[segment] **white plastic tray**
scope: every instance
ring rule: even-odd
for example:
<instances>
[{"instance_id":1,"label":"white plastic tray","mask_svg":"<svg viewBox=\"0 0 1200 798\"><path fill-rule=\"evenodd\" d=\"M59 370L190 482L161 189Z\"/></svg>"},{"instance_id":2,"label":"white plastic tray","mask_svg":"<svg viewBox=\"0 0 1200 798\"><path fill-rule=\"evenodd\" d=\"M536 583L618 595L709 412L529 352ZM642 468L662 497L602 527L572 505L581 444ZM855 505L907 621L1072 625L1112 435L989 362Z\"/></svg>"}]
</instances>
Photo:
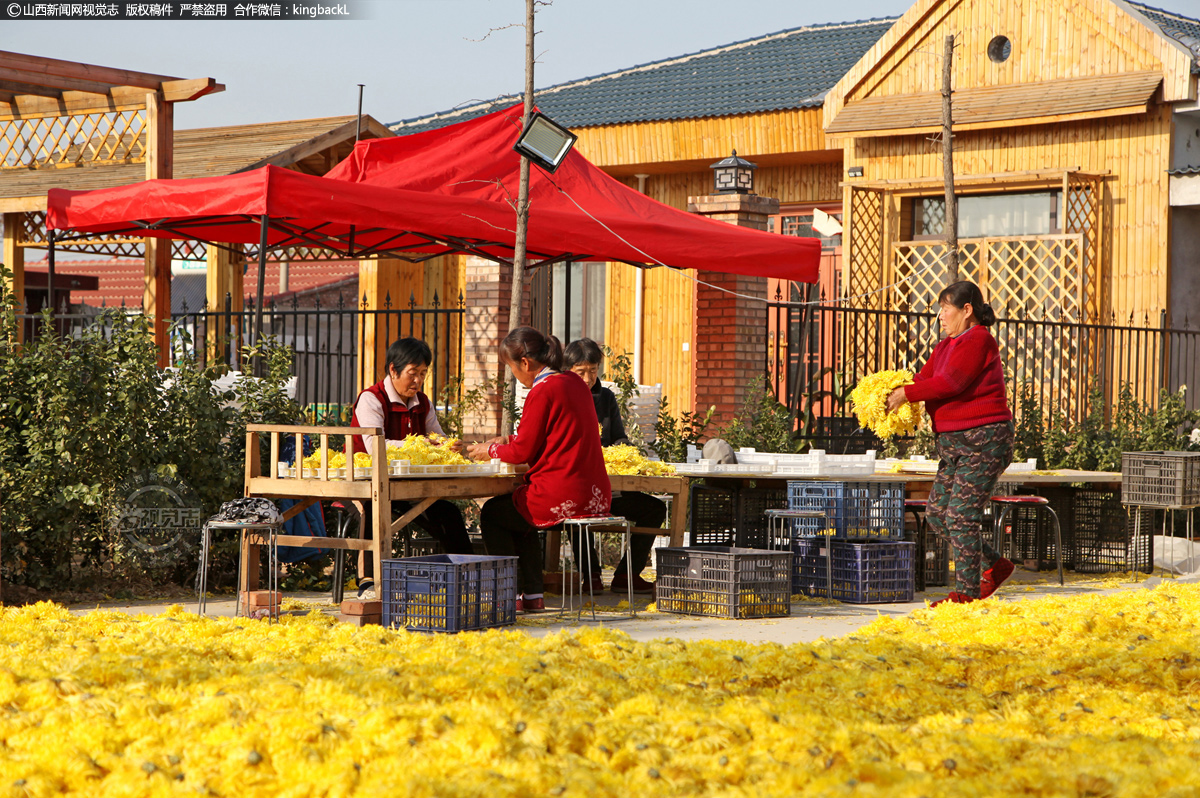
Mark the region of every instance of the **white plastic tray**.
<instances>
[{"instance_id":1,"label":"white plastic tray","mask_svg":"<svg viewBox=\"0 0 1200 798\"><path fill-rule=\"evenodd\" d=\"M389 475L393 477L428 478L437 478L510 474L515 473L513 467L498 459L494 459L489 462L451 465L416 465L407 460L389 460Z\"/></svg>"},{"instance_id":2,"label":"white plastic tray","mask_svg":"<svg viewBox=\"0 0 1200 798\"><path fill-rule=\"evenodd\" d=\"M296 478L296 468L285 463L278 463L278 478ZM346 479L347 468L328 468L328 479ZM320 468L302 468L302 479L320 479ZM356 475L360 478L369 477L370 469L355 468Z\"/></svg>"}]
</instances>

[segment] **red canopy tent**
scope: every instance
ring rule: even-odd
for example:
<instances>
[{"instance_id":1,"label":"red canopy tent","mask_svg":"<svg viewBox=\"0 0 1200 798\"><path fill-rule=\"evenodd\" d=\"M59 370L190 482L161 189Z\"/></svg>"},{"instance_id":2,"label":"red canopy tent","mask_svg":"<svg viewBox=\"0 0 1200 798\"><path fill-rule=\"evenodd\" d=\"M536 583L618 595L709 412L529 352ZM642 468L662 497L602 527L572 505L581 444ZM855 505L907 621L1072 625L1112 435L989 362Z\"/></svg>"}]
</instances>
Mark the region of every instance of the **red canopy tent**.
<instances>
[{"instance_id":1,"label":"red canopy tent","mask_svg":"<svg viewBox=\"0 0 1200 798\"><path fill-rule=\"evenodd\" d=\"M513 197L519 158L511 148L520 131L514 108L446 128L378 142L360 142L349 160L322 178L271 166L223 177L147 181L120 187L89 191L49 190L47 220L53 269L53 242L98 234L201 240L215 246L257 244L261 298L266 252L287 247L322 247L354 259L382 255L418 262L443 254L462 252L501 262L511 261L515 241ZM706 219L663 205L614 180L573 151L552 178L533 169L532 205L526 248L532 266L559 261L601 260L699 269L816 282L820 248L816 240L769 234ZM392 142L399 146L377 148L374 144Z\"/></svg>"},{"instance_id":2,"label":"red canopy tent","mask_svg":"<svg viewBox=\"0 0 1200 798\"><path fill-rule=\"evenodd\" d=\"M49 191L47 228L69 233L58 240L99 233L203 240L216 244L264 244L267 250L290 246L326 247L352 258L383 254L416 262L451 252L464 252L499 261L512 260L515 214L510 198L516 196L518 156L511 148L519 133L520 113L514 108L449 127L408 136L358 143L353 155L324 177L314 177L271 166L225 177L151 181L95 191ZM532 264L569 260L603 260L693 268L815 282L820 251L818 241L763 233L710 220L658 203L611 178L574 151L552 177L533 169L528 249Z\"/></svg>"}]
</instances>

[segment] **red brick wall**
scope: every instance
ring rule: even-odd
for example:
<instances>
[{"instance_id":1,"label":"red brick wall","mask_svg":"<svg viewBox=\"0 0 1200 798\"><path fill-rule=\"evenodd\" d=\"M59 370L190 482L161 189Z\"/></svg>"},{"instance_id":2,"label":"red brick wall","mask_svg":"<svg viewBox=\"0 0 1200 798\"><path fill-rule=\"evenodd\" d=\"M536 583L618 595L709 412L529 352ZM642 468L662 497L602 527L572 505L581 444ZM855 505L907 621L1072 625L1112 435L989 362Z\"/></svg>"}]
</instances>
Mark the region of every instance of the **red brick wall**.
<instances>
[{"instance_id":1,"label":"red brick wall","mask_svg":"<svg viewBox=\"0 0 1200 798\"><path fill-rule=\"evenodd\" d=\"M726 424L744 404L750 383L765 371L767 336L766 303L749 297L767 300L767 282L766 278L702 271L697 275L702 284L697 285L695 308L695 343L693 361L695 372L695 409L704 414L710 406L715 406L714 423L719 426ZM765 231L768 215L778 212L779 200L750 194L689 197L689 211L732 224Z\"/></svg>"},{"instance_id":2,"label":"red brick wall","mask_svg":"<svg viewBox=\"0 0 1200 798\"><path fill-rule=\"evenodd\" d=\"M469 390L485 381L507 376L507 371L499 359L499 344L509 332L508 316L511 299L512 266L498 264L475 257L467 257L465 262L464 375L465 390ZM464 434L476 439L499 435L502 418L501 395L492 391L487 409L481 414L465 419ZM527 272L522 314L523 321L527 323L529 316L529 293Z\"/></svg>"}]
</instances>

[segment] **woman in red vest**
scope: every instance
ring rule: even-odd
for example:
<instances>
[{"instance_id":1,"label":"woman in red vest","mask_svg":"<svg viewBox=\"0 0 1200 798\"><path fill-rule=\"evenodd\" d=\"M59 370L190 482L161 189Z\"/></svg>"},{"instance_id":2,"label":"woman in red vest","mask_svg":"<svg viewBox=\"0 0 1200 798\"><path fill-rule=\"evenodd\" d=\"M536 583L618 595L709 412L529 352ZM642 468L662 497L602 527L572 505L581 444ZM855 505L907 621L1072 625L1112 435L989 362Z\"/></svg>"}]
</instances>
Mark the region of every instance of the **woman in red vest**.
<instances>
[{"instance_id":1,"label":"woman in red vest","mask_svg":"<svg viewBox=\"0 0 1200 798\"><path fill-rule=\"evenodd\" d=\"M542 581L543 556L538 531L560 524L566 518L606 515L610 512L611 489L602 453L596 415L587 384L573 375L561 373L563 350L561 342L530 327L520 327L510 332L500 345L501 358L521 384L530 389L524 405L518 433L470 446L468 455L477 460L497 458L509 463L530 465L523 483L510 495L497 496L487 501L482 508L480 525L488 554L519 557L517 611L544 609Z\"/></svg>"},{"instance_id":2,"label":"woman in red vest","mask_svg":"<svg viewBox=\"0 0 1200 798\"><path fill-rule=\"evenodd\" d=\"M387 443L399 445L407 435L444 434L431 401L421 390L432 360L432 352L424 341L411 337L398 340L389 346L386 358L386 376L379 382L361 392L355 402L352 425L358 427L380 427L384 429ZM439 500L431 505L415 520L416 524L441 544L448 554L474 554L461 511L449 501ZM360 579L359 598L374 599L373 566L372 558L360 555ZM373 436L354 436L353 451L371 453ZM393 512L405 513L414 505L406 501L392 501Z\"/></svg>"}]
</instances>

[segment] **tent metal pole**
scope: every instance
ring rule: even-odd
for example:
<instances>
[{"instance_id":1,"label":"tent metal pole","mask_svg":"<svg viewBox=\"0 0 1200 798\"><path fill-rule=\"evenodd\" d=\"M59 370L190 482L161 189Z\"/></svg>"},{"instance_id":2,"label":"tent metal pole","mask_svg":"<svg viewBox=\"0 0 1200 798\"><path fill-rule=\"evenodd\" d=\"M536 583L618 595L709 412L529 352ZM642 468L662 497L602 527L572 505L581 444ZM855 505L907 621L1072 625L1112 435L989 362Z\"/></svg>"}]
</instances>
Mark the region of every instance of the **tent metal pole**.
<instances>
[{"instance_id":1,"label":"tent metal pole","mask_svg":"<svg viewBox=\"0 0 1200 798\"><path fill-rule=\"evenodd\" d=\"M254 375L261 377L262 365L261 357L256 350L262 340L266 258L268 243L269 224L268 217L265 213L260 219L260 238L258 256L258 268L255 305L255 317L251 340L251 349L255 350L254 359Z\"/></svg>"},{"instance_id":2,"label":"tent metal pole","mask_svg":"<svg viewBox=\"0 0 1200 798\"><path fill-rule=\"evenodd\" d=\"M358 107L356 124L355 145L359 142L361 130L362 114L362 108L364 84L357 84L359 90L358 95Z\"/></svg>"},{"instance_id":3,"label":"tent metal pole","mask_svg":"<svg viewBox=\"0 0 1200 798\"><path fill-rule=\"evenodd\" d=\"M48 289L47 305L53 314L55 310L55 295L54 291L55 271L55 258L56 254L55 243L55 231L51 229L47 231L48 247L47 265L48 265Z\"/></svg>"}]
</instances>

